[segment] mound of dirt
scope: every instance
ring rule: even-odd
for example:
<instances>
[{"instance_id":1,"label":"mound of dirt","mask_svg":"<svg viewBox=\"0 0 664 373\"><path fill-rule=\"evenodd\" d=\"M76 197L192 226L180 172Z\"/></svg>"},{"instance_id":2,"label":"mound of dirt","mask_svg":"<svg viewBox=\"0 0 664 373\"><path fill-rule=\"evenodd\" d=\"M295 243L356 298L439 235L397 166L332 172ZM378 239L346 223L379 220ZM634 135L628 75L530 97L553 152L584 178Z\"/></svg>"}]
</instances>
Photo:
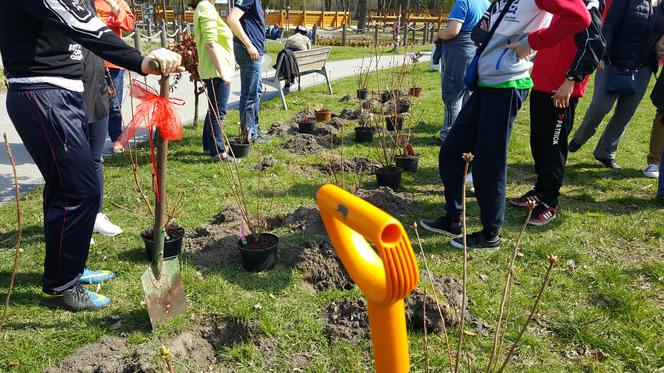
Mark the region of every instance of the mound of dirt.
<instances>
[{"instance_id":1,"label":"mound of dirt","mask_svg":"<svg viewBox=\"0 0 664 373\"><path fill-rule=\"evenodd\" d=\"M371 203L394 217L401 218L415 211L418 207L419 203L417 202L413 193L403 192L396 192L388 187L379 187L381 188L370 190L360 189L356 192L358 196Z\"/></svg>"},{"instance_id":2,"label":"mound of dirt","mask_svg":"<svg viewBox=\"0 0 664 373\"><path fill-rule=\"evenodd\" d=\"M211 224L217 224L226 223L241 222L241 215L240 210L237 204L230 204L223 207L221 211L216 214L211 220Z\"/></svg>"},{"instance_id":3,"label":"mound of dirt","mask_svg":"<svg viewBox=\"0 0 664 373\"><path fill-rule=\"evenodd\" d=\"M241 258L240 253L237 247L238 232L237 225L238 220L228 220L219 219L225 223L219 224L208 224L201 227L194 232L186 235L183 241L183 251L193 254L196 260L199 269L209 269L225 263L231 263L236 264L241 263Z\"/></svg>"},{"instance_id":4,"label":"mound of dirt","mask_svg":"<svg viewBox=\"0 0 664 373\"><path fill-rule=\"evenodd\" d=\"M267 224L272 227L284 226L296 231L301 231L309 235L319 235L326 236L327 234L322 221L318 208L314 206L300 206L289 214L278 218L272 219Z\"/></svg>"},{"instance_id":5,"label":"mound of dirt","mask_svg":"<svg viewBox=\"0 0 664 373\"><path fill-rule=\"evenodd\" d=\"M443 321L448 325L455 325L457 320L447 313L449 309L441 299L441 312L437 308L434 297L419 290L415 289L406 299L405 304L406 319L409 330L423 331L425 323L427 331L437 333L443 331ZM426 305L426 316L424 311ZM440 317L442 312L443 318Z\"/></svg>"},{"instance_id":6,"label":"mound of dirt","mask_svg":"<svg viewBox=\"0 0 664 373\"><path fill-rule=\"evenodd\" d=\"M263 171L276 165L277 161L274 157L270 155L263 158L263 160L259 163L253 166L252 169L256 171Z\"/></svg>"},{"instance_id":7,"label":"mound of dirt","mask_svg":"<svg viewBox=\"0 0 664 373\"><path fill-rule=\"evenodd\" d=\"M299 155L303 155L318 154L323 150L323 146L319 143L319 139L315 136L311 134L302 134L299 136L295 136L291 137L283 143L284 148L294 153Z\"/></svg>"},{"instance_id":8,"label":"mound of dirt","mask_svg":"<svg viewBox=\"0 0 664 373\"><path fill-rule=\"evenodd\" d=\"M304 243L302 248L294 252L290 265L304 272L304 280L311 285L318 291L323 291L331 289L350 290L354 287L354 283L343 266L329 242L323 241L322 243L310 242Z\"/></svg>"},{"instance_id":9,"label":"mound of dirt","mask_svg":"<svg viewBox=\"0 0 664 373\"><path fill-rule=\"evenodd\" d=\"M345 125L345 120L342 118L336 117L326 124L329 126L331 126L337 129L337 130L343 128Z\"/></svg>"},{"instance_id":10,"label":"mound of dirt","mask_svg":"<svg viewBox=\"0 0 664 373\"><path fill-rule=\"evenodd\" d=\"M361 298L356 300L346 299L330 302L326 308L327 316L326 334L331 341L337 341L342 339L350 341L352 343L357 343L363 339L369 337L369 324L367 306L366 301Z\"/></svg>"},{"instance_id":11,"label":"mound of dirt","mask_svg":"<svg viewBox=\"0 0 664 373\"><path fill-rule=\"evenodd\" d=\"M330 162L331 164L321 165L321 171L328 174L332 171L337 174L342 172L342 163L343 165L343 171L346 172L356 174L374 174L377 169L380 168L380 164L372 160L362 157L358 157L350 159L344 159L343 162L339 159L335 159Z\"/></svg>"},{"instance_id":12,"label":"mound of dirt","mask_svg":"<svg viewBox=\"0 0 664 373\"><path fill-rule=\"evenodd\" d=\"M258 353L265 354L264 359L274 359L277 343L266 343L266 338L252 339L260 334L260 328L257 322L230 317L209 316L204 324L196 324L175 336L166 340L153 339L135 347L130 347L125 338L104 336L98 341L82 347L66 358L58 366L47 369L48 373L93 372L123 372L162 373L166 367L160 356L162 345L167 347L170 353L170 357L176 371L201 372L205 371L230 372L231 370L224 367L222 354L225 348L241 343L252 341Z\"/></svg>"},{"instance_id":13,"label":"mound of dirt","mask_svg":"<svg viewBox=\"0 0 664 373\"><path fill-rule=\"evenodd\" d=\"M338 101L341 102L350 102L354 100L354 97L350 95L345 95Z\"/></svg>"},{"instance_id":14,"label":"mound of dirt","mask_svg":"<svg viewBox=\"0 0 664 373\"><path fill-rule=\"evenodd\" d=\"M338 132L337 128L329 124L324 124L320 125L316 125L314 128L314 135L319 136L326 136L330 137L334 140L335 139ZM328 147L331 144L327 144Z\"/></svg>"},{"instance_id":15,"label":"mound of dirt","mask_svg":"<svg viewBox=\"0 0 664 373\"><path fill-rule=\"evenodd\" d=\"M379 100L373 99L369 99L371 100L367 100L362 103L362 108L367 110L373 113L379 113L382 111L383 105Z\"/></svg>"},{"instance_id":16,"label":"mound of dirt","mask_svg":"<svg viewBox=\"0 0 664 373\"><path fill-rule=\"evenodd\" d=\"M357 120L359 117L362 111L363 110L359 109L344 108L339 115L339 118L347 120Z\"/></svg>"},{"instance_id":17,"label":"mound of dirt","mask_svg":"<svg viewBox=\"0 0 664 373\"><path fill-rule=\"evenodd\" d=\"M298 132L298 128L296 124L290 123L276 122L271 125L270 131L269 129L268 134L270 135L280 137L291 134L294 134Z\"/></svg>"},{"instance_id":18,"label":"mound of dirt","mask_svg":"<svg viewBox=\"0 0 664 373\"><path fill-rule=\"evenodd\" d=\"M100 340L81 347L74 351L71 355L67 357L57 366L46 369L44 373L86 373L90 372L107 373L125 372L126 363L123 355L128 348L127 340L124 338L109 336L103 336Z\"/></svg>"}]
</instances>

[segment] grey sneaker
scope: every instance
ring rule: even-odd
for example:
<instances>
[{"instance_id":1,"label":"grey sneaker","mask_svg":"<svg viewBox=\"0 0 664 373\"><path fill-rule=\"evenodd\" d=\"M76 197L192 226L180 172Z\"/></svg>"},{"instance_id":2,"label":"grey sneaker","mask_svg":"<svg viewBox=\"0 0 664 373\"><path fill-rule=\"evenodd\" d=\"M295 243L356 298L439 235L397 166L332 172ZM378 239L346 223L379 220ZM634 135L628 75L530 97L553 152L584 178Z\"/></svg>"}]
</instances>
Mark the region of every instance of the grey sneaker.
<instances>
[{"instance_id":1,"label":"grey sneaker","mask_svg":"<svg viewBox=\"0 0 664 373\"><path fill-rule=\"evenodd\" d=\"M659 176L659 165L653 164L648 164L646 168L643 171L644 176L648 178L653 178L657 179Z\"/></svg>"},{"instance_id":2,"label":"grey sneaker","mask_svg":"<svg viewBox=\"0 0 664 373\"><path fill-rule=\"evenodd\" d=\"M52 308L65 309L72 311L97 310L104 307L110 303L111 299L100 294L91 291L85 288L80 283L75 286L65 291L60 294L54 295L42 293L42 303L47 306Z\"/></svg>"}]
</instances>

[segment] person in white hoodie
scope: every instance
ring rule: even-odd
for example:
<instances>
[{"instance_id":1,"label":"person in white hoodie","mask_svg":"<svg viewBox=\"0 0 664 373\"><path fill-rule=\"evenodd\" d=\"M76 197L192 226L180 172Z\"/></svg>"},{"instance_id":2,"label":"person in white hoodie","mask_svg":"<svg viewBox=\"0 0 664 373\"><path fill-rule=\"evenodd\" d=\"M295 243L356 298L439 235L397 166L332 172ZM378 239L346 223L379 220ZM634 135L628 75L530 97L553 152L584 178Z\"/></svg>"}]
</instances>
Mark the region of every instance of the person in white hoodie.
<instances>
[{"instance_id":1,"label":"person in white hoodie","mask_svg":"<svg viewBox=\"0 0 664 373\"><path fill-rule=\"evenodd\" d=\"M504 221L507 151L512 129L517 113L533 85L529 72L533 64L530 60L534 50L553 46L587 27L591 21L590 15L582 0L497 0L496 6L491 6L481 21L482 29L488 32L486 46L477 50L480 55L476 65L477 79L473 94L463 107L439 153L439 172L444 186L446 214L436 219L423 219L420 224L427 230L453 237L451 243L454 247L463 248L460 221L462 209L462 191L464 166L463 153L474 153L473 169L475 193L480 209L480 219L484 229L467 236L467 247L471 249L498 249L500 245L499 231ZM557 16L552 23L553 14Z\"/></svg>"}]
</instances>

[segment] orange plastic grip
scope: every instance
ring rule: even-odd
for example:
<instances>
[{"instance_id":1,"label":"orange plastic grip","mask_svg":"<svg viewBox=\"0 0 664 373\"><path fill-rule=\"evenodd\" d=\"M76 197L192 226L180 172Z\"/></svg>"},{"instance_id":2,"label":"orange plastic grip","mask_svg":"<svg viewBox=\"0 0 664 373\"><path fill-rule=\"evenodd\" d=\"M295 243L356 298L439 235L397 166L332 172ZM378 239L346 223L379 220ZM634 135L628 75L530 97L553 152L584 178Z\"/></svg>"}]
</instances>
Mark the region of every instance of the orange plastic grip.
<instances>
[{"instance_id":1,"label":"orange plastic grip","mask_svg":"<svg viewBox=\"0 0 664 373\"><path fill-rule=\"evenodd\" d=\"M410 364L403 300L417 284L419 279L419 272L411 244L401 223L390 215L369 203L338 187L329 184L321 187L318 192L317 199L322 219L331 241L341 261L354 281L366 296L368 303L369 318L376 372L408 372ZM375 244L376 250L372 248L367 240Z\"/></svg>"}]
</instances>

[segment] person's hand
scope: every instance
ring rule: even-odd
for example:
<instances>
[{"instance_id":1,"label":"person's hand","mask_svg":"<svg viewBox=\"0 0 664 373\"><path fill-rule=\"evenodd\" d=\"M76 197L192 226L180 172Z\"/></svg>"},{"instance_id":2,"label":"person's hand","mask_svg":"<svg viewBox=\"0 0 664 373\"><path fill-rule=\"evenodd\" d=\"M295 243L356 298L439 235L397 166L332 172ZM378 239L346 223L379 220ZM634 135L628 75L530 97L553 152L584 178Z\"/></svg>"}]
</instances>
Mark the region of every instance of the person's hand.
<instances>
[{"instance_id":1,"label":"person's hand","mask_svg":"<svg viewBox=\"0 0 664 373\"><path fill-rule=\"evenodd\" d=\"M522 43L518 42L519 43L514 43L506 45L505 48L508 49L512 49L515 51L518 58L524 60L529 60L533 51L530 47L525 47Z\"/></svg>"},{"instance_id":2,"label":"person's hand","mask_svg":"<svg viewBox=\"0 0 664 373\"><path fill-rule=\"evenodd\" d=\"M604 60L600 60L597 67L597 70L604 70L606 66L605 67L605 63Z\"/></svg>"},{"instance_id":3,"label":"person's hand","mask_svg":"<svg viewBox=\"0 0 664 373\"><path fill-rule=\"evenodd\" d=\"M247 49L248 53L250 57L253 61L257 61L260 59L260 55L256 47L252 44Z\"/></svg>"},{"instance_id":4,"label":"person's hand","mask_svg":"<svg viewBox=\"0 0 664 373\"><path fill-rule=\"evenodd\" d=\"M184 67L181 66L181 56L177 53L164 48L160 48L151 52L149 55L144 58L141 67L142 73L157 75L166 75L178 72L184 72ZM158 65L158 67L153 65L155 61Z\"/></svg>"},{"instance_id":5,"label":"person's hand","mask_svg":"<svg viewBox=\"0 0 664 373\"><path fill-rule=\"evenodd\" d=\"M575 82L570 80L566 80L555 93L552 97L554 107L562 109L569 107L569 100L573 92L574 88Z\"/></svg>"},{"instance_id":6,"label":"person's hand","mask_svg":"<svg viewBox=\"0 0 664 373\"><path fill-rule=\"evenodd\" d=\"M105 3L111 8L113 12L117 14L119 11L120 7L117 1L115 0L104 0Z\"/></svg>"}]
</instances>

